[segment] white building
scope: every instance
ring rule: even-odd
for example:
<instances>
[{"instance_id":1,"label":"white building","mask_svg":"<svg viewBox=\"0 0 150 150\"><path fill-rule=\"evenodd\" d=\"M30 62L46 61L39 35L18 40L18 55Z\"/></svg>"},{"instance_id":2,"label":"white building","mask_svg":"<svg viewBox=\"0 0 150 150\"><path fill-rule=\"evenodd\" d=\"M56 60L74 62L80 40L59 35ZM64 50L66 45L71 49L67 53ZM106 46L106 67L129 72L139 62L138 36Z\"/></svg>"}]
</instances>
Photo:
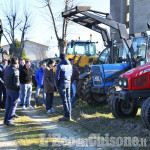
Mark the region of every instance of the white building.
<instances>
[{"instance_id":1,"label":"white building","mask_svg":"<svg viewBox=\"0 0 150 150\"><path fill-rule=\"evenodd\" d=\"M49 47L45 45L37 43L32 41L26 40L25 43L24 49L26 54L27 55L25 56L31 60L41 60L47 58L46 53L47 52ZM9 50L10 46L8 45L4 45L3 47L2 45L3 51L7 51L8 54L9 52Z\"/></svg>"}]
</instances>

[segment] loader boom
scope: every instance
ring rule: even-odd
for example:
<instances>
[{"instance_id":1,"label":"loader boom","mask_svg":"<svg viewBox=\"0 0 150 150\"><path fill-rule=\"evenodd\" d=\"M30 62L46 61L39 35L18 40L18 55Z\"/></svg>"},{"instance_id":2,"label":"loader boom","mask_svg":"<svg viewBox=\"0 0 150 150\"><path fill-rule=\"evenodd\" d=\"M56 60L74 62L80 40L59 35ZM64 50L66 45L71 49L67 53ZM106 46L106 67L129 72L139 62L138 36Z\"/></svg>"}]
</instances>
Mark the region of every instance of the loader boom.
<instances>
[{"instance_id":1,"label":"loader boom","mask_svg":"<svg viewBox=\"0 0 150 150\"><path fill-rule=\"evenodd\" d=\"M127 32L125 24L122 24L113 20L112 19L111 14L107 13L105 13L97 11L91 10L89 6L76 6L76 7L65 12L62 12L62 17L64 17L74 22L86 27L95 31L101 33L103 40L103 41L107 41L107 44L111 47L112 41L106 29L100 27L99 24L104 24L117 30L118 30L120 37L123 42L125 48L127 44L127 46L131 55L131 60L130 58L128 53L127 52L127 57L131 67L132 69L133 65L132 67L132 62L134 59L134 51L133 49L131 40L128 33Z\"/></svg>"}]
</instances>

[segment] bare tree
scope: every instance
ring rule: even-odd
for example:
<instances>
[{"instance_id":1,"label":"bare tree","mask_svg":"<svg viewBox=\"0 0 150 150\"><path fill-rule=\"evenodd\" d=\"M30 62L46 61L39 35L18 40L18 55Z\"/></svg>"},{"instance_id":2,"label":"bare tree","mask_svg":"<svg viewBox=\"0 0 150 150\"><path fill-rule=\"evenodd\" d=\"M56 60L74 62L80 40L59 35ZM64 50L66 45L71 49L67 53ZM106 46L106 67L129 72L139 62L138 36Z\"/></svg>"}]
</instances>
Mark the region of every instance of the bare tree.
<instances>
[{"instance_id":1,"label":"bare tree","mask_svg":"<svg viewBox=\"0 0 150 150\"><path fill-rule=\"evenodd\" d=\"M4 32L3 34L4 36L14 53L14 55L20 59L22 55L23 47L24 49L25 36L29 27L31 26L30 18L30 14L29 11L24 10L24 12L19 12L19 11L16 6L17 6L17 2L15 5L13 0L12 2L11 0L10 4L10 8L5 7L8 9L4 10L4 15L6 19L7 23L8 26L4 28ZM21 41L20 47L18 50L15 43L16 35L16 33L19 33L21 35L20 38L20 43Z\"/></svg>"},{"instance_id":2,"label":"bare tree","mask_svg":"<svg viewBox=\"0 0 150 150\"><path fill-rule=\"evenodd\" d=\"M44 0L46 5L44 6L48 8L51 19L51 20L53 27L56 37L57 40L60 53L65 51L66 43L67 43L66 40L67 34L68 24L68 20L64 18L62 18L61 31L60 33L58 29L59 28L58 21L57 23L58 19L56 19L56 17L53 12L51 2L52 4L52 0ZM72 8L76 3L77 5L78 0L64 0L64 9L60 11L67 11L67 10ZM60 14L61 14L60 12L59 16L60 18Z\"/></svg>"}]
</instances>

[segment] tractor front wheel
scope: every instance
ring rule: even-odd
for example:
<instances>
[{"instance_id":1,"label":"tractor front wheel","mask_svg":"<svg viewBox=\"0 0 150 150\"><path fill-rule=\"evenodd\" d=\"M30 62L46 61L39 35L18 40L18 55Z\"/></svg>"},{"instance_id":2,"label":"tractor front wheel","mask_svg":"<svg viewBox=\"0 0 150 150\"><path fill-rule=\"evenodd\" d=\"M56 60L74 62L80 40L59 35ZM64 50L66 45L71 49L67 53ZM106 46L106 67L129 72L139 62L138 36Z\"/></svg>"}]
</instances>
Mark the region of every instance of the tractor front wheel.
<instances>
[{"instance_id":1,"label":"tractor front wheel","mask_svg":"<svg viewBox=\"0 0 150 150\"><path fill-rule=\"evenodd\" d=\"M105 103L106 101L106 95L105 94L93 93L92 94L91 88L93 85L92 79L90 80L89 80L87 84L85 86L84 93L85 99L88 104L93 106L97 106Z\"/></svg>"},{"instance_id":2,"label":"tractor front wheel","mask_svg":"<svg viewBox=\"0 0 150 150\"><path fill-rule=\"evenodd\" d=\"M129 99L128 101L124 100L121 100L117 98L113 95L111 101L111 106L110 104L112 112L112 113L114 116L114 117L119 119L120 118L124 118L135 117L138 110L138 107L135 105L134 100Z\"/></svg>"},{"instance_id":3,"label":"tractor front wheel","mask_svg":"<svg viewBox=\"0 0 150 150\"><path fill-rule=\"evenodd\" d=\"M111 107L110 104L111 106L111 101L112 97L116 91L120 91L121 90L118 85L118 79L116 79L111 85L108 90L107 95L107 102L109 107Z\"/></svg>"},{"instance_id":4,"label":"tractor front wheel","mask_svg":"<svg viewBox=\"0 0 150 150\"><path fill-rule=\"evenodd\" d=\"M142 105L141 112L141 119L145 127L146 126L148 128L150 128L150 97L148 97L144 102Z\"/></svg>"}]
</instances>

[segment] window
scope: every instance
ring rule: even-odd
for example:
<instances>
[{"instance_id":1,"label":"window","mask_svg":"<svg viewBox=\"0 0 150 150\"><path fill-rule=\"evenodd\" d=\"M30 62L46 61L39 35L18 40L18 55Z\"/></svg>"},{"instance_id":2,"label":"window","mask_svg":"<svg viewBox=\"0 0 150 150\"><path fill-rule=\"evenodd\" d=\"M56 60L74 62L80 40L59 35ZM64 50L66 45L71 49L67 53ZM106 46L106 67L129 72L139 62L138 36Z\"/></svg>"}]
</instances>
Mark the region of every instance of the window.
<instances>
[{"instance_id":1,"label":"window","mask_svg":"<svg viewBox=\"0 0 150 150\"><path fill-rule=\"evenodd\" d=\"M96 53L96 48L95 43L87 42L74 42L73 45L73 47L71 47L71 43L68 43L67 45L67 49L66 54L69 55L76 55L74 54L79 55L86 55L84 54L89 55L95 55Z\"/></svg>"},{"instance_id":2,"label":"window","mask_svg":"<svg viewBox=\"0 0 150 150\"><path fill-rule=\"evenodd\" d=\"M85 43L76 43L75 46L75 54L82 55L86 54L84 53L89 49L87 48Z\"/></svg>"},{"instance_id":3,"label":"window","mask_svg":"<svg viewBox=\"0 0 150 150\"><path fill-rule=\"evenodd\" d=\"M147 42L147 38L143 37L139 38L134 38L133 41L133 45L134 51L137 55L138 56L142 58L145 58L146 52Z\"/></svg>"},{"instance_id":4,"label":"window","mask_svg":"<svg viewBox=\"0 0 150 150\"><path fill-rule=\"evenodd\" d=\"M67 45L67 49L66 54L69 55L73 55L74 54L73 51L73 46L71 49L71 43L68 43Z\"/></svg>"},{"instance_id":5,"label":"window","mask_svg":"<svg viewBox=\"0 0 150 150\"><path fill-rule=\"evenodd\" d=\"M110 49L106 49L108 48L104 49L101 53L99 57L99 63L103 63L101 64L105 63L108 63L109 57Z\"/></svg>"},{"instance_id":6,"label":"window","mask_svg":"<svg viewBox=\"0 0 150 150\"><path fill-rule=\"evenodd\" d=\"M96 54L96 50L95 43L89 43L89 51L90 55L95 55Z\"/></svg>"}]
</instances>

